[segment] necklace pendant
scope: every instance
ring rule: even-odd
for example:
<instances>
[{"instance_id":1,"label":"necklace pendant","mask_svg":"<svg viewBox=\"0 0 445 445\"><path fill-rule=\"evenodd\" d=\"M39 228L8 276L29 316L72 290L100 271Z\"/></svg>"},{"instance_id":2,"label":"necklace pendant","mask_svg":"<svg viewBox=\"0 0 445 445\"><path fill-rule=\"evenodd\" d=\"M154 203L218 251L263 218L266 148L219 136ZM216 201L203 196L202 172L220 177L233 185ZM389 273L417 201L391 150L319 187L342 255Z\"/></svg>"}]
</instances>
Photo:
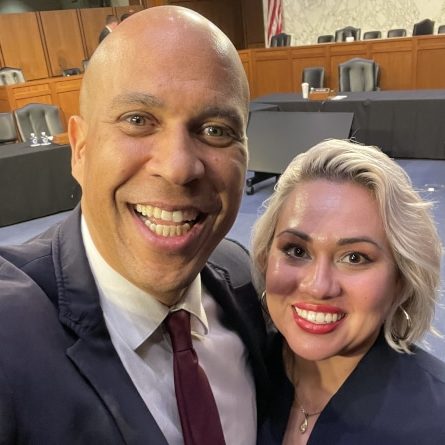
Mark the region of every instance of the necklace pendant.
<instances>
[{"instance_id":1,"label":"necklace pendant","mask_svg":"<svg viewBox=\"0 0 445 445\"><path fill-rule=\"evenodd\" d=\"M308 418L304 412L304 419L302 423L300 424L299 429L300 433L303 434L307 431L308 425Z\"/></svg>"}]
</instances>

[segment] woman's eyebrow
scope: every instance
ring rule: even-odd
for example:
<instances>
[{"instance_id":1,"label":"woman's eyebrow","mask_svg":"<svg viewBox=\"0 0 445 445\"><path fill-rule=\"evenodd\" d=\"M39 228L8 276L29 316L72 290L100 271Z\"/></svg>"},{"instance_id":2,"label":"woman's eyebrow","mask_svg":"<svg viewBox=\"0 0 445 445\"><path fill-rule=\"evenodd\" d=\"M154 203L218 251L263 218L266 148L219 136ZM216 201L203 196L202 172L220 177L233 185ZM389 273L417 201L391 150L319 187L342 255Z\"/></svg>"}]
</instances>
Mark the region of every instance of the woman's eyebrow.
<instances>
[{"instance_id":1,"label":"woman's eyebrow","mask_svg":"<svg viewBox=\"0 0 445 445\"><path fill-rule=\"evenodd\" d=\"M369 243L374 245L380 249L382 249L382 247L375 241L373 239L366 236L361 236L357 237L343 238L337 241L337 244L341 246L358 243Z\"/></svg>"}]
</instances>

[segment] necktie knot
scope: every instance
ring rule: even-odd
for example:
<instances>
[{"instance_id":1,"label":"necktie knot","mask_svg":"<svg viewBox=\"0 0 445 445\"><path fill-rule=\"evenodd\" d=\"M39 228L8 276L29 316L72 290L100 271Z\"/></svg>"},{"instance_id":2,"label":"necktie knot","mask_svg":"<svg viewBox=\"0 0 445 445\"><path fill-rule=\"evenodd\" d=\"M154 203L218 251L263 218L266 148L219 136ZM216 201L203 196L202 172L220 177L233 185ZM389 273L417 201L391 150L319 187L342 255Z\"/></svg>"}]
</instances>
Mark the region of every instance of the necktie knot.
<instances>
[{"instance_id":1,"label":"necktie knot","mask_svg":"<svg viewBox=\"0 0 445 445\"><path fill-rule=\"evenodd\" d=\"M192 349L191 329L190 320L190 313L182 309L177 311L170 313L167 317L165 321L165 325L169 334L171 339L172 347L174 353Z\"/></svg>"}]
</instances>

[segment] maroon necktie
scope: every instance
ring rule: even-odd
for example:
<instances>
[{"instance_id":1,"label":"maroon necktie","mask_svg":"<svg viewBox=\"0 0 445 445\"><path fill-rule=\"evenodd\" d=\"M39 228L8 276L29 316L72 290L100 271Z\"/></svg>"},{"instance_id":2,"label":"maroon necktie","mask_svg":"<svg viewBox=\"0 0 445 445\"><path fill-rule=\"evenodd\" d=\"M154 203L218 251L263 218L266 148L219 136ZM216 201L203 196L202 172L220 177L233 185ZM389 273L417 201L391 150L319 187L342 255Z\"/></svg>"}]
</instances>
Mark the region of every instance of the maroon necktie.
<instances>
[{"instance_id":1,"label":"maroon necktie","mask_svg":"<svg viewBox=\"0 0 445 445\"><path fill-rule=\"evenodd\" d=\"M174 356L174 373L175 391L185 445L224 445L225 441L217 408L210 385L204 371L199 365L197 356L192 344L190 322L190 313L184 310L179 310L169 314L165 321L166 328L170 335Z\"/></svg>"}]
</instances>

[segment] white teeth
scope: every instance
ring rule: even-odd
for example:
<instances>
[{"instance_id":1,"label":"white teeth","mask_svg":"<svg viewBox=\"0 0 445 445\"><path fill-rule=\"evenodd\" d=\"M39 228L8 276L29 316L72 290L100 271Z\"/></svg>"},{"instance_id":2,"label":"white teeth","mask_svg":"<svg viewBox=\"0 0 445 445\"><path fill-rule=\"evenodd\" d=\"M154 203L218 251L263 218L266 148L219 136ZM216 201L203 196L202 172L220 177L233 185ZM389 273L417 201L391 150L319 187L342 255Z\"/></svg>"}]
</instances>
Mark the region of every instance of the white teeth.
<instances>
[{"instance_id":1,"label":"white teeth","mask_svg":"<svg viewBox=\"0 0 445 445\"><path fill-rule=\"evenodd\" d=\"M181 223L187 221L192 221L196 219L198 215L198 211L188 209L186 210L180 210L170 211L149 205L135 204L135 210L144 216L151 217L165 221L177 223Z\"/></svg>"},{"instance_id":2,"label":"white teeth","mask_svg":"<svg viewBox=\"0 0 445 445\"><path fill-rule=\"evenodd\" d=\"M158 219L160 219L162 212L162 210L160 208L154 207L153 212L153 216Z\"/></svg>"},{"instance_id":3,"label":"white teeth","mask_svg":"<svg viewBox=\"0 0 445 445\"><path fill-rule=\"evenodd\" d=\"M178 223L183 221L183 212L181 211L175 211L173 212L172 213L172 221Z\"/></svg>"},{"instance_id":4,"label":"white teeth","mask_svg":"<svg viewBox=\"0 0 445 445\"><path fill-rule=\"evenodd\" d=\"M293 308L298 315L302 318L311 322L315 324L324 324L333 323L339 320L345 316L345 314L333 313L328 312L328 313L321 312L309 311L302 309L296 308L298 307L293 306Z\"/></svg>"},{"instance_id":5,"label":"white teeth","mask_svg":"<svg viewBox=\"0 0 445 445\"><path fill-rule=\"evenodd\" d=\"M151 231L155 233L159 236L168 237L180 236L186 234L191 228L191 224L187 223L180 225L164 225L156 224L146 219L145 224Z\"/></svg>"}]
</instances>

